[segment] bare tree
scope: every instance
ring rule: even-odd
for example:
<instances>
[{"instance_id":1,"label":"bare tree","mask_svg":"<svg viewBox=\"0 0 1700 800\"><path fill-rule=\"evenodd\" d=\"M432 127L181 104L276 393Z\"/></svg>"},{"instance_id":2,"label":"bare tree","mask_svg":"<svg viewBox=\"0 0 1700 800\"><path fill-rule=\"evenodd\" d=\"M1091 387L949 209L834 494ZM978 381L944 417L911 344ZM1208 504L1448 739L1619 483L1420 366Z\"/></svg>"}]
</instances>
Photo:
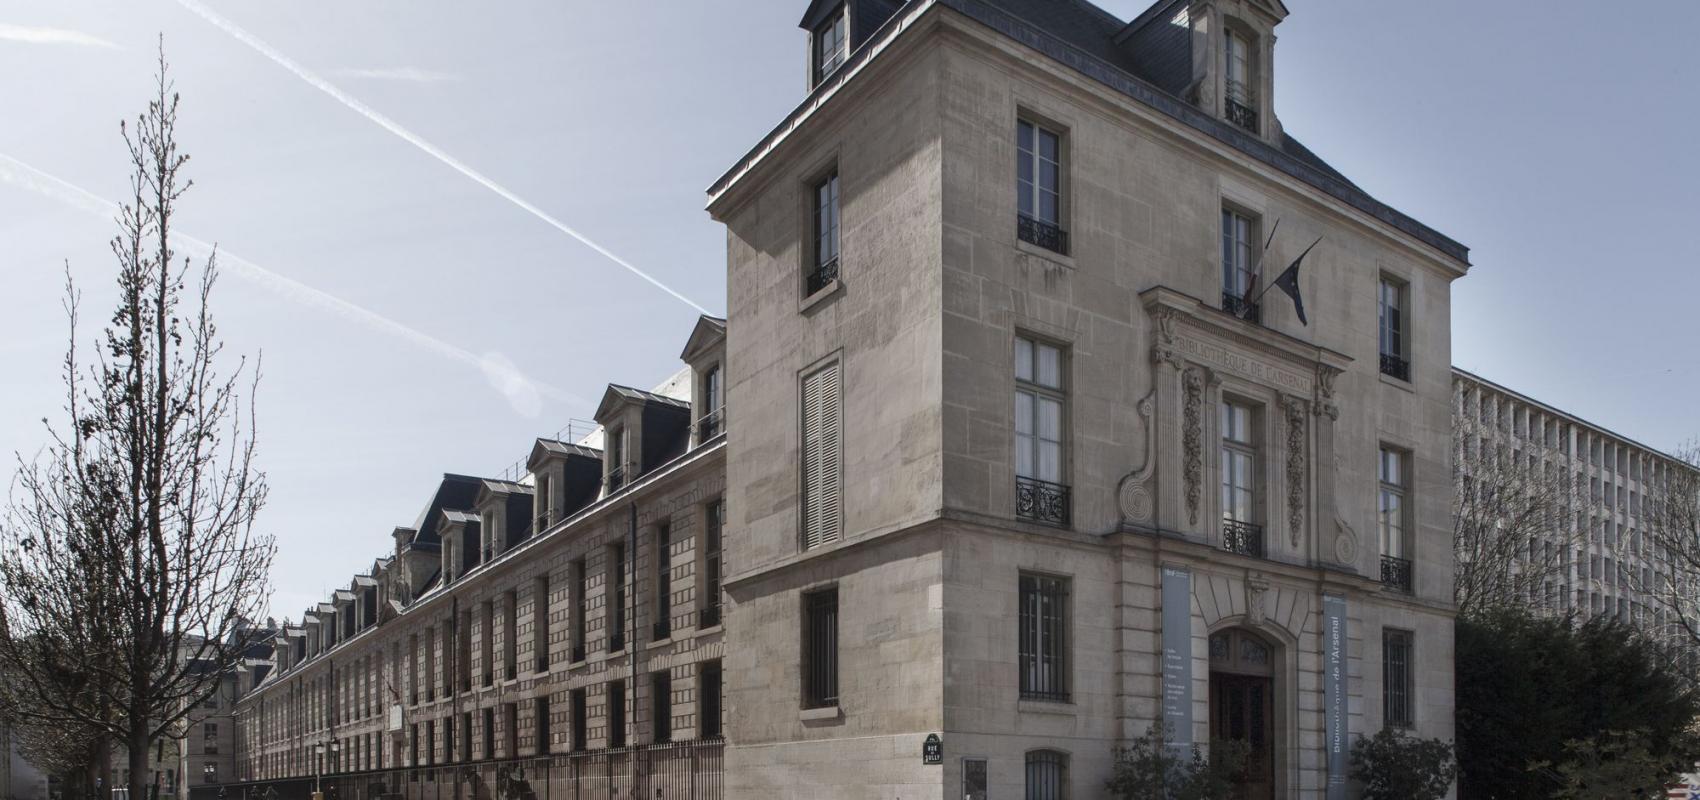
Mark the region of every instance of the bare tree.
<instances>
[{"instance_id":1,"label":"bare tree","mask_svg":"<svg viewBox=\"0 0 1700 800\"><path fill-rule=\"evenodd\" d=\"M1556 600L1563 572L1583 536L1567 520L1580 487L1563 460L1540 444L1492 428L1471 414L1460 411L1454 414L1454 545L1456 554L1455 599L1461 616L1512 606L1542 605Z\"/></svg>"},{"instance_id":2,"label":"bare tree","mask_svg":"<svg viewBox=\"0 0 1700 800\"><path fill-rule=\"evenodd\" d=\"M121 126L133 167L131 200L119 210L120 233L112 240L120 298L89 366L77 356L77 291L68 281L66 306L72 329L63 368L67 399L61 423L47 423L50 442L34 460L23 459L0 541L0 668L21 688L8 707L14 713L45 724L81 725L100 732L128 753L130 800L148 798L150 745L177 732L192 708L217 690L221 676L238 665L249 642L248 621L265 618L274 541L252 530L266 495L265 477L253 466L256 449L251 400L259 369L252 371L246 402L238 391L247 364L242 359L228 376L219 374L222 347L207 304L217 276L216 253L195 272L188 258L179 262L170 244L176 204L191 184L181 173L189 157L179 153L174 135L179 107L161 50L155 97L133 127ZM69 664L82 671L78 680L60 680Z\"/></svg>"},{"instance_id":3,"label":"bare tree","mask_svg":"<svg viewBox=\"0 0 1700 800\"><path fill-rule=\"evenodd\" d=\"M1700 648L1700 441L1680 448L1650 482L1644 481L1645 493L1641 513L1646 541L1637 543L1648 549L1646 555L1652 566L1631 576L1637 590L1651 599L1652 608L1663 612L1667 625L1657 633L1666 644L1679 644L1691 659Z\"/></svg>"}]
</instances>

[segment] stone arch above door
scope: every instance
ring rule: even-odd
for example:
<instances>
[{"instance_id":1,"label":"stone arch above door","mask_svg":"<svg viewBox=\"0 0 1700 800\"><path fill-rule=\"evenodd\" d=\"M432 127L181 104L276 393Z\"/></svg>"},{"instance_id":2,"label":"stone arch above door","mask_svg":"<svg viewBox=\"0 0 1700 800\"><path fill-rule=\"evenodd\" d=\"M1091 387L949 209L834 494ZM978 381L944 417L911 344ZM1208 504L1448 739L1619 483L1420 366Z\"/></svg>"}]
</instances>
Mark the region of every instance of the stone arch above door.
<instances>
[{"instance_id":1,"label":"stone arch above door","mask_svg":"<svg viewBox=\"0 0 1700 800\"><path fill-rule=\"evenodd\" d=\"M1193 584L1193 600L1206 630L1212 633L1227 627L1241 626L1258 632L1278 646L1286 647L1297 643L1313 625L1314 595L1310 592L1279 586L1255 574L1245 578L1199 573Z\"/></svg>"}]
</instances>

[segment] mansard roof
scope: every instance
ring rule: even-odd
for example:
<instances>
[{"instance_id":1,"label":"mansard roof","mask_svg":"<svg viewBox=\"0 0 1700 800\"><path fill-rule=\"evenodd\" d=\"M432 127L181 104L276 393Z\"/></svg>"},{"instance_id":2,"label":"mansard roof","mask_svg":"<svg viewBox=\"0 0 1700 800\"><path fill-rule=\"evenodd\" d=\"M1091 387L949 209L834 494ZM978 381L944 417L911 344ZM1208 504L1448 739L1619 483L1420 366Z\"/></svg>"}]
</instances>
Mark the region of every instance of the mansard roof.
<instances>
[{"instance_id":1,"label":"mansard roof","mask_svg":"<svg viewBox=\"0 0 1700 800\"><path fill-rule=\"evenodd\" d=\"M832 76L822 81L797 107L709 188L710 205L825 102L825 97L856 76L859 66L883 50L880 44L913 28L903 23L935 6L943 6L1034 50L1075 72L1258 161L1410 236L1440 254L1468 265L1469 248L1369 195L1290 135L1283 134L1277 147L1202 110L1142 76L1129 52L1115 44L1127 23L1085 0L913 0L877 35L864 42ZM1251 0L1279 10L1286 11L1278 0Z\"/></svg>"},{"instance_id":2,"label":"mansard roof","mask_svg":"<svg viewBox=\"0 0 1700 800\"><path fill-rule=\"evenodd\" d=\"M481 479L469 476L445 473L431 499L412 526L414 533L412 543L416 546L438 547L441 543L437 533L437 527L444 509L466 510L472 507L477 492L482 483Z\"/></svg>"},{"instance_id":3,"label":"mansard roof","mask_svg":"<svg viewBox=\"0 0 1700 800\"><path fill-rule=\"evenodd\" d=\"M609 384L604 396L595 413L595 418L599 420L620 403L632 402L665 406L689 410L690 403L678 399L618 384Z\"/></svg>"}]
</instances>

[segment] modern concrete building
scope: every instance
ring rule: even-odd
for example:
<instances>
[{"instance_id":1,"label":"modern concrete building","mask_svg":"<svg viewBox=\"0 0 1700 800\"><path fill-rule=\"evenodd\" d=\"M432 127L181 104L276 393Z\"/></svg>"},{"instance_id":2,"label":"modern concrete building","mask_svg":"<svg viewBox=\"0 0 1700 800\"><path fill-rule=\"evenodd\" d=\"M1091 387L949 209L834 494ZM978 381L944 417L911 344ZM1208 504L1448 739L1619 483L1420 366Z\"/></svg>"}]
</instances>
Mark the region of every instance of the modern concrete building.
<instances>
[{"instance_id":1,"label":"modern concrete building","mask_svg":"<svg viewBox=\"0 0 1700 800\"><path fill-rule=\"evenodd\" d=\"M1100 795L1116 748L1165 721L1176 745L1241 738L1254 755L1242 785L1246 798L1350 797L1345 756L1353 739L1392 725L1442 739L1453 733L1450 284L1468 270L1467 249L1365 193L1287 134L1273 104L1275 30L1288 13L1278 0L1164 1L1130 22L1078 0L840 0L808 4L808 96L709 190L709 212L728 229L728 322L703 317L683 352L687 376L654 393L610 385L589 438L538 439L521 473L496 480L447 474L416 521L393 532L394 549L277 637L276 669L236 705L235 792L296 797L323 772L334 795L815 798L1086 798ZM1276 279L1304 254L1296 279Z\"/></svg>"},{"instance_id":2,"label":"modern concrete building","mask_svg":"<svg viewBox=\"0 0 1700 800\"><path fill-rule=\"evenodd\" d=\"M1479 463L1483 453L1497 452L1510 469L1535 473L1545 469L1566 481L1562 507L1553 516L1553 526L1516 551L1516 569L1532 577L1519 586L1529 607L1549 613L1612 617L1637 627L1694 659L1692 642L1673 615L1668 598L1672 586L1688 597L1697 596L1692 577L1673 569L1673 561L1659 546L1654 532L1661 503L1672 486L1694 486L1693 466L1682 460L1456 367L1454 371L1454 428L1458 433L1459 463Z\"/></svg>"},{"instance_id":3,"label":"modern concrete building","mask_svg":"<svg viewBox=\"0 0 1700 800\"><path fill-rule=\"evenodd\" d=\"M1278 0L1163 1L1129 22L1076 0L853 0L810 4L810 91L805 100L710 189L710 212L728 227L728 395L737 420L726 441L730 613L727 626L728 790L731 797L1092 797L1102 792L1115 748L1166 720L1181 744L1223 737L1248 740L1254 757L1242 787L1247 798L1348 797L1345 752L1354 738L1392 725L1442 739L1453 733L1449 286L1468 269L1467 249L1362 192L1289 135L1272 97L1276 29L1288 13ZM1257 295L1303 253L1301 313L1281 290Z\"/></svg>"}]
</instances>

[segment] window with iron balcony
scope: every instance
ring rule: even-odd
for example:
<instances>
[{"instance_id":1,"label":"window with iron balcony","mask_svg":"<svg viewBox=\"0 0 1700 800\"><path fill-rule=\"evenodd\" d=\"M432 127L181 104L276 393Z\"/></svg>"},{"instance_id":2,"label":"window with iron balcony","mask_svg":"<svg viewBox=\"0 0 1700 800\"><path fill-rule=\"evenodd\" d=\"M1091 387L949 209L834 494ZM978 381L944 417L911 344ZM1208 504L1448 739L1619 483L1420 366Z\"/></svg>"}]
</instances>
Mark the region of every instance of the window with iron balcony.
<instances>
[{"instance_id":1,"label":"window with iron balcony","mask_svg":"<svg viewBox=\"0 0 1700 800\"><path fill-rule=\"evenodd\" d=\"M1064 255L1069 253L1068 235L1062 224L1063 205L1062 184L1063 165L1062 134L1025 119L1017 122L1017 235L1019 240Z\"/></svg>"},{"instance_id":2,"label":"window with iron balcony","mask_svg":"<svg viewBox=\"0 0 1700 800\"><path fill-rule=\"evenodd\" d=\"M1383 277L1378 283L1378 344L1380 373L1408 383L1411 378L1409 361L1407 357L1406 312L1406 285Z\"/></svg>"},{"instance_id":3,"label":"window with iron balcony","mask_svg":"<svg viewBox=\"0 0 1700 800\"><path fill-rule=\"evenodd\" d=\"M835 169L814 185L812 193L813 211L813 245L809 271L806 277L805 297L812 296L830 287L839 277L840 235L840 213L839 172Z\"/></svg>"},{"instance_id":4,"label":"window with iron balcony","mask_svg":"<svg viewBox=\"0 0 1700 800\"><path fill-rule=\"evenodd\" d=\"M1221 545L1226 551L1258 557L1266 556L1263 527L1256 522L1260 502L1257 469L1259 454L1254 428L1256 412L1250 405L1226 400L1221 406L1221 502L1222 506Z\"/></svg>"},{"instance_id":5,"label":"window with iron balcony","mask_svg":"<svg viewBox=\"0 0 1700 800\"><path fill-rule=\"evenodd\" d=\"M1258 267L1257 222L1255 217L1225 207L1222 212L1222 289L1221 308L1230 314L1253 323L1261 323L1261 307L1253 301L1254 279Z\"/></svg>"},{"instance_id":6,"label":"window with iron balcony","mask_svg":"<svg viewBox=\"0 0 1700 800\"><path fill-rule=\"evenodd\" d=\"M1066 397L1064 353L1060 347L1019 335L1015 340L1014 368L1015 382L1015 512L1018 517L1067 528L1071 522L1071 487L1064 482L1066 459L1064 405Z\"/></svg>"},{"instance_id":7,"label":"window with iron balcony","mask_svg":"<svg viewBox=\"0 0 1700 800\"><path fill-rule=\"evenodd\" d=\"M1413 590L1412 564L1407 554L1407 505L1405 501L1406 487L1406 453L1384 446L1378 452L1378 530L1380 546L1380 575L1383 585L1408 594Z\"/></svg>"}]
</instances>

